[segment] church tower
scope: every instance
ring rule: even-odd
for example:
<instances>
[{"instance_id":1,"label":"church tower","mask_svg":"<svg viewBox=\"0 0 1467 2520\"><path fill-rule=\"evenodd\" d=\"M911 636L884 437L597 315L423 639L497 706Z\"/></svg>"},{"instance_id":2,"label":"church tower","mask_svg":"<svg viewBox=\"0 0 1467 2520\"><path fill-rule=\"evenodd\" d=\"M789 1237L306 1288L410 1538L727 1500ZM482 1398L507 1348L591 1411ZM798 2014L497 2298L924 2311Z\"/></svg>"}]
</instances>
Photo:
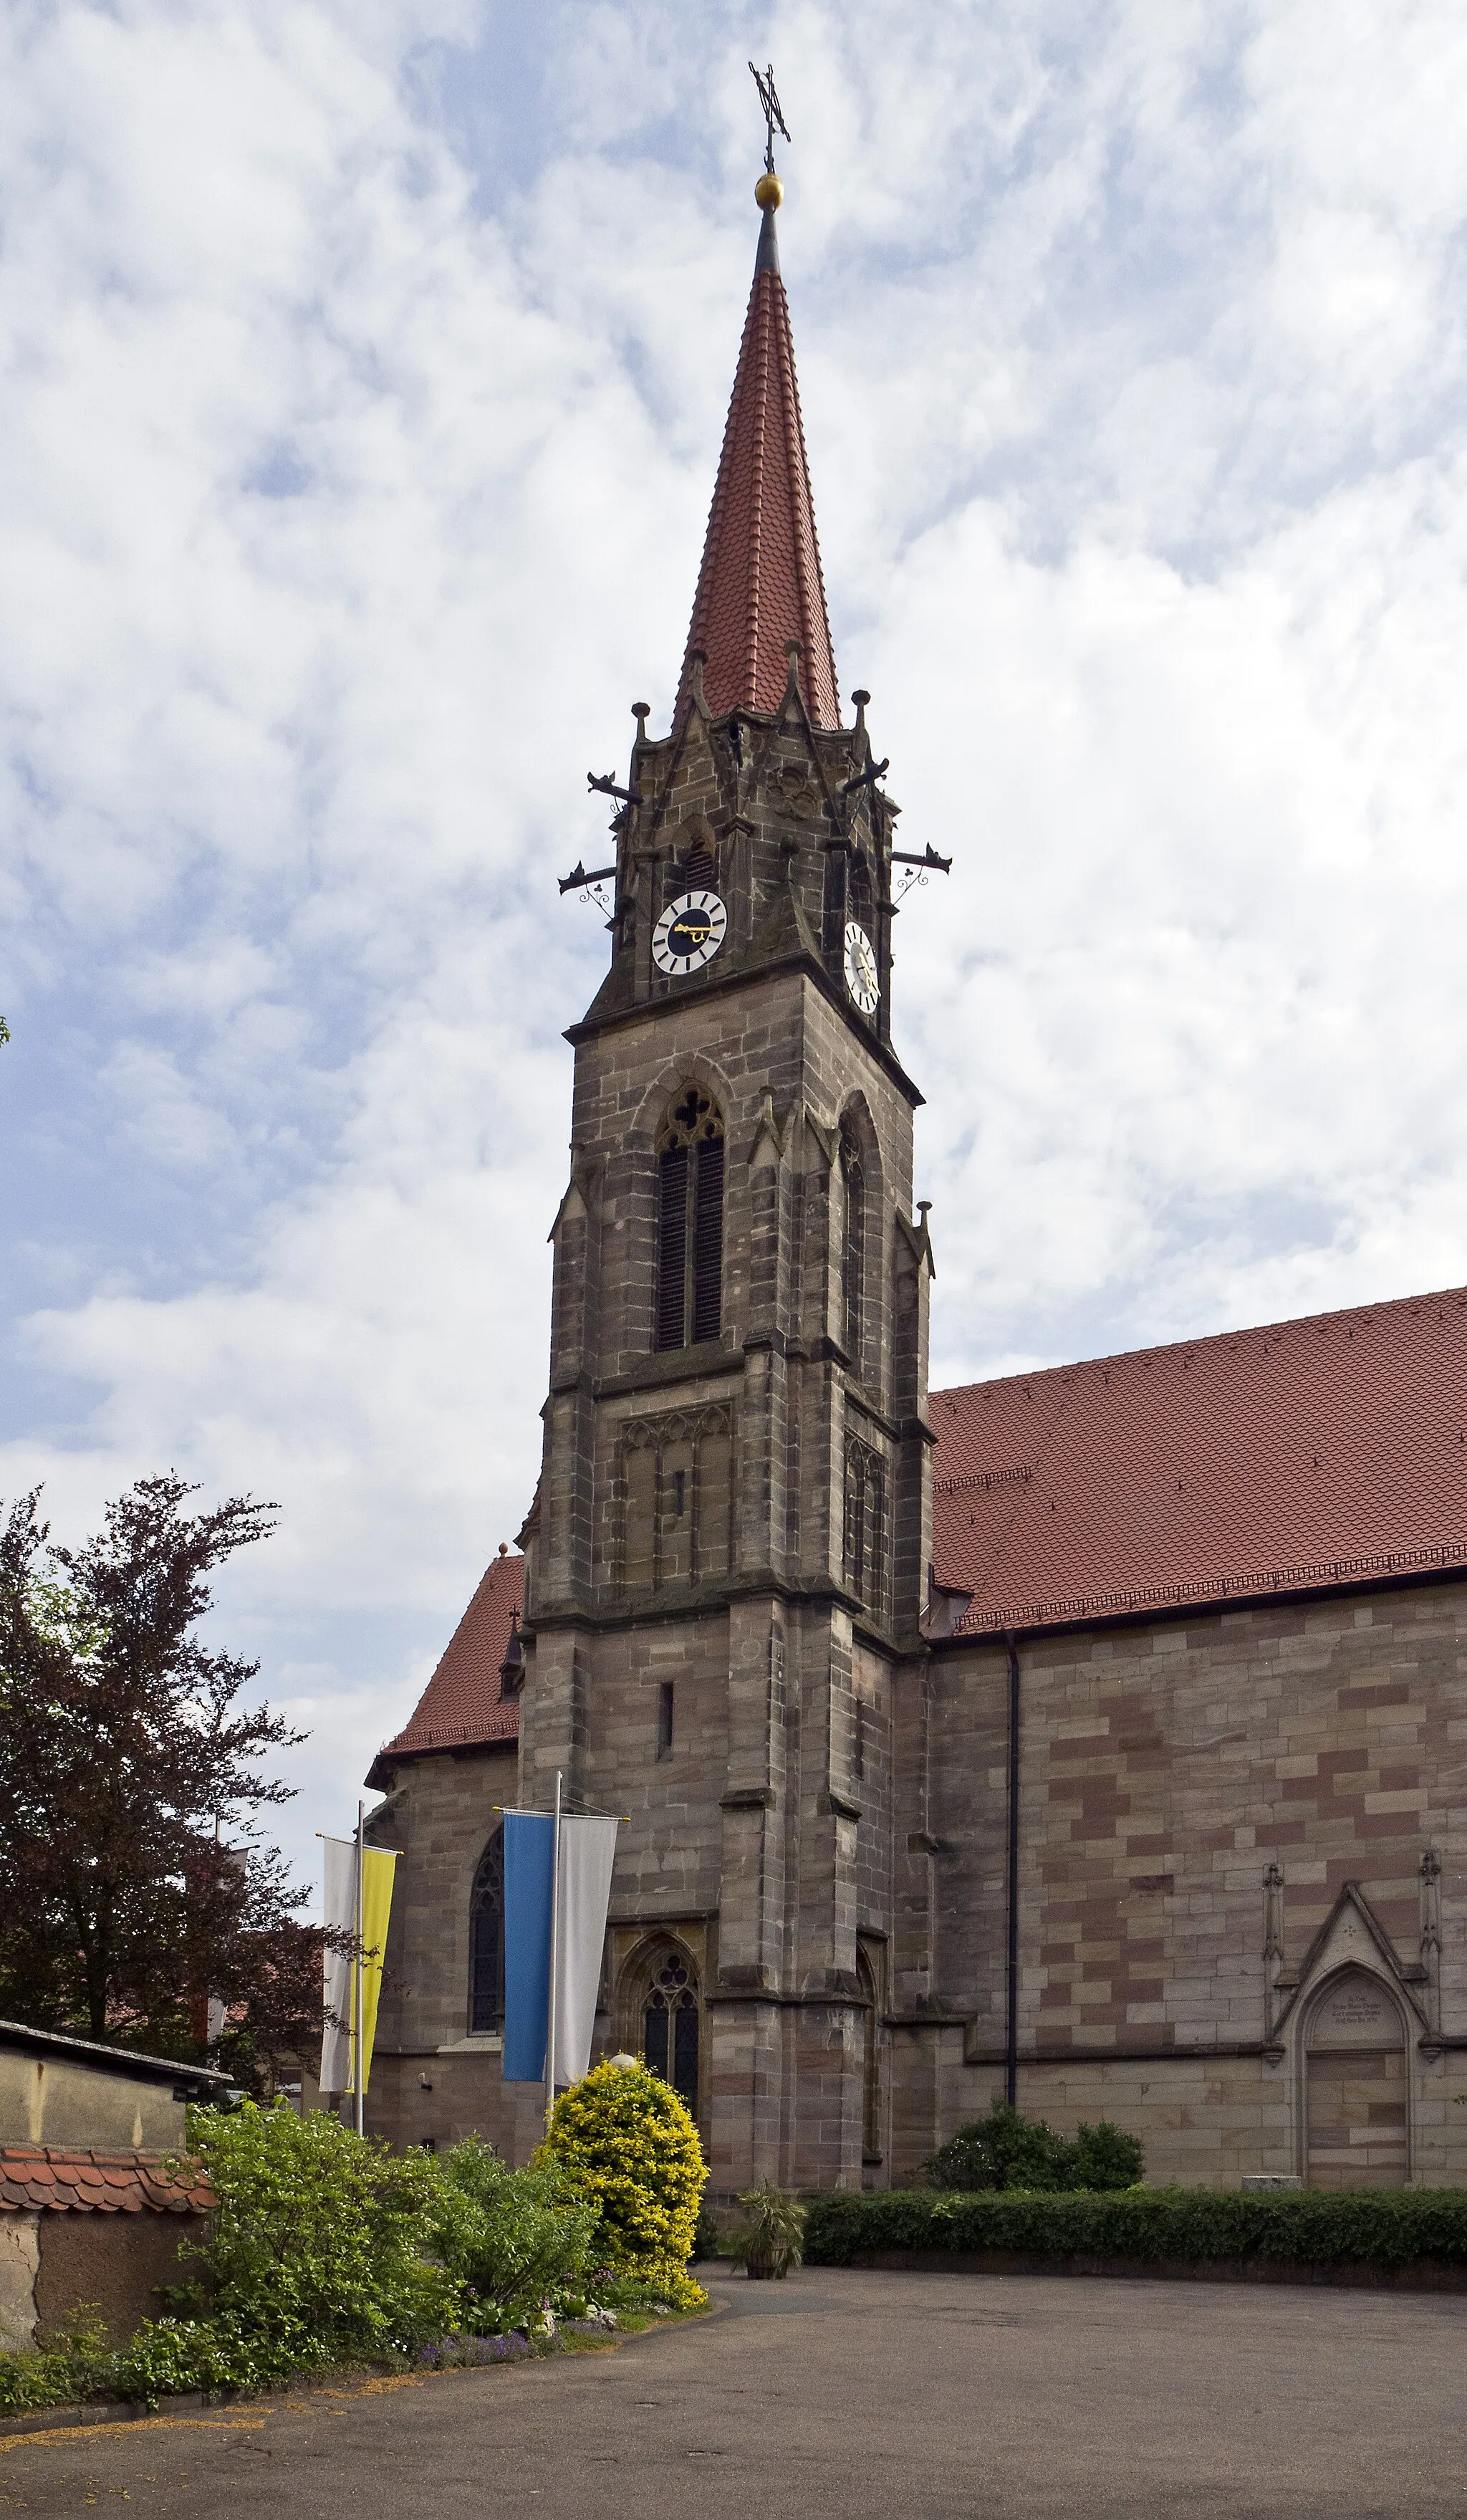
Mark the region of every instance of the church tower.
<instances>
[{"instance_id":1,"label":"church tower","mask_svg":"<svg viewBox=\"0 0 1467 2520\"><path fill-rule=\"evenodd\" d=\"M694 2105L720 2192L765 2177L811 2187L880 2182L888 2149L881 2047L901 1889L893 1790L905 1658L921 1657L931 1534L925 1387L929 1242L912 1210L912 1114L921 1099L890 1047L893 804L879 788L862 691L842 723L776 226L781 189L770 163L756 193L764 218L672 727L654 737L643 703L618 810L610 968L577 1025L570 1176L554 1228L554 1305L542 1479L527 1527L519 1792L524 1805L549 1809L558 1770L569 1806L628 1814L618 1841L599 2048L645 2053Z\"/></svg>"}]
</instances>

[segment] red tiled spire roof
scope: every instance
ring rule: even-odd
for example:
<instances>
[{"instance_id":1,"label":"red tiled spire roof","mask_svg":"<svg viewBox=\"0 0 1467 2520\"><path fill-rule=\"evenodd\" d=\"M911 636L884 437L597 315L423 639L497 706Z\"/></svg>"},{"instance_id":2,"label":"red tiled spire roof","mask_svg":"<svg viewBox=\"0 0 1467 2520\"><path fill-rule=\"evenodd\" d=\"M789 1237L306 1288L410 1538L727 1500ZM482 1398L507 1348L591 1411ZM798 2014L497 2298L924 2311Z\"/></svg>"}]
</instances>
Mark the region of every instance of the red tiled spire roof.
<instances>
[{"instance_id":1,"label":"red tiled spire roof","mask_svg":"<svg viewBox=\"0 0 1467 2520\"><path fill-rule=\"evenodd\" d=\"M1151 1607L1278 1594L1467 1565L1467 1287L1126 1354L933 1394L935 1570L940 1582L973 1594L964 1634L1115 1616Z\"/></svg>"},{"instance_id":2,"label":"red tiled spire roof","mask_svg":"<svg viewBox=\"0 0 1467 2520\"><path fill-rule=\"evenodd\" d=\"M503 1554L492 1559L405 1729L378 1753L378 1762L417 1752L517 1740L518 1699L501 1697L501 1671L513 1618L523 1609L524 1562L522 1555Z\"/></svg>"},{"instance_id":3,"label":"red tiled spire roof","mask_svg":"<svg viewBox=\"0 0 1467 2520\"><path fill-rule=\"evenodd\" d=\"M677 717L681 721L691 694L693 651L705 652L704 689L709 709L718 716L738 705L774 714L780 705L787 682L786 643L800 642L799 686L812 721L823 729L839 726L839 705L786 301L778 267L773 209L766 210L723 444L679 692Z\"/></svg>"}]
</instances>

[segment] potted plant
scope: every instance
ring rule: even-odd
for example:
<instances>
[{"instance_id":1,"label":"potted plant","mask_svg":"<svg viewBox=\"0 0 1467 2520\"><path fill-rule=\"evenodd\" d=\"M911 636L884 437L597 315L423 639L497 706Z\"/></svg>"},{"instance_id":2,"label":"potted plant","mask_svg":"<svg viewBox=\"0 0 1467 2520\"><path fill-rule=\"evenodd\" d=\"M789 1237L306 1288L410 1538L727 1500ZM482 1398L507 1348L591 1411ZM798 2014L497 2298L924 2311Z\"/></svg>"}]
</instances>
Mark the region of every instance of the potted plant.
<instances>
[{"instance_id":1,"label":"potted plant","mask_svg":"<svg viewBox=\"0 0 1467 2520\"><path fill-rule=\"evenodd\" d=\"M735 2264L742 2264L750 2279L784 2278L790 2268L800 2266L807 2210L794 2193L780 2189L767 2181L737 2196L740 2218L724 2244L724 2253Z\"/></svg>"}]
</instances>

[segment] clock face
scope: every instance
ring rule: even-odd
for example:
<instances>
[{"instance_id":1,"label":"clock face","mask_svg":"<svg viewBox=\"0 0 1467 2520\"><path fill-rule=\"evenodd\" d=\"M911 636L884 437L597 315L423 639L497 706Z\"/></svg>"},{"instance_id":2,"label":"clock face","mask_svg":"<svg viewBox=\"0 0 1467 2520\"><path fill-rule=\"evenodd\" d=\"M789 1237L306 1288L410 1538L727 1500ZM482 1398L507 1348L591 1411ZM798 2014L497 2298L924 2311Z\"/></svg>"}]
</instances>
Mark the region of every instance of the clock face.
<instances>
[{"instance_id":1,"label":"clock face","mask_svg":"<svg viewBox=\"0 0 1467 2520\"><path fill-rule=\"evenodd\" d=\"M710 962L724 941L728 922L727 909L717 894L707 889L683 894L665 909L653 931L652 954L657 969L672 976L696 969Z\"/></svg>"},{"instance_id":2,"label":"clock face","mask_svg":"<svg viewBox=\"0 0 1467 2520\"><path fill-rule=\"evenodd\" d=\"M879 977L875 954L870 938L859 922L847 922L844 932L844 975L850 996L859 1009L869 1017L876 1009L879 998Z\"/></svg>"}]
</instances>

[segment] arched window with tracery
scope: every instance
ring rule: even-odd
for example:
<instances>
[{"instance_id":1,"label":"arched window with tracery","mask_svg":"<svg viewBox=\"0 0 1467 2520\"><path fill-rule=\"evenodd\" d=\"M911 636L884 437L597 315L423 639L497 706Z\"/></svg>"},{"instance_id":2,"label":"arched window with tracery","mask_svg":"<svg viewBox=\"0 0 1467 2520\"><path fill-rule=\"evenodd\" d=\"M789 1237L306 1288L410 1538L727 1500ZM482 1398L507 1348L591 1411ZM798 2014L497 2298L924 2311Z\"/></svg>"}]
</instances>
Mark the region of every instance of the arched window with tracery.
<instances>
[{"instance_id":1,"label":"arched window with tracery","mask_svg":"<svg viewBox=\"0 0 1467 2520\"><path fill-rule=\"evenodd\" d=\"M657 1137L657 1248L655 1344L660 1351L717 1339L721 1330L725 1152L724 1119L715 1102L694 1084L683 1088L666 1114Z\"/></svg>"},{"instance_id":2,"label":"arched window with tracery","mask_svg":"<svg viewBox=\"0 0 1467 2520\"><path fill-rule=\"evenodd\" d=\"M472 2035L503 2033L505 2015L505 1920L503 1830L497 1828L475 1872L470 1905L470 1983L469 2027Z\"/></svg>"},{"instance_id":3,"label":"arched window with tracery","mask_svg":"<svg viewBox=\"0 0 1467 2520\"><path fill-rule=\"evenodd\" d=\"M875 1966L865 1945L857 1944L857 1974L863 2012L863 2147L865 2158L871 2163L882 2158L882 2105L879 2035L879 2001Z\"/></svg>"},{"instance_id":4,"label":"arched window with tracery","mask_svg":"<svg viewBox=\"0 0 1467 2520\"><path fill-rule=\"evenodd\" d=\"M862 1363L866 1267L867 1188L859 1137L853 1120L848 1116L841 1122L840 1150L842 1181L842 1223L841 1277L844 1345L858 1373Z\"/></svg>"},{"instance_id":5,"label":"arched window with tracery","mask_svg":"<svg viewBox=\"0 0 1467 2520\"><path fill-rule=\"evenodd\" d=\"M671 2085L691 2112L696 2113L698 2098L700 2016L696 1972L689 1958L679 1949L663 1947L655 1955L644 1983L641 2022L643 2055L648 2067Z\"/></svg>"}]
</instances>

